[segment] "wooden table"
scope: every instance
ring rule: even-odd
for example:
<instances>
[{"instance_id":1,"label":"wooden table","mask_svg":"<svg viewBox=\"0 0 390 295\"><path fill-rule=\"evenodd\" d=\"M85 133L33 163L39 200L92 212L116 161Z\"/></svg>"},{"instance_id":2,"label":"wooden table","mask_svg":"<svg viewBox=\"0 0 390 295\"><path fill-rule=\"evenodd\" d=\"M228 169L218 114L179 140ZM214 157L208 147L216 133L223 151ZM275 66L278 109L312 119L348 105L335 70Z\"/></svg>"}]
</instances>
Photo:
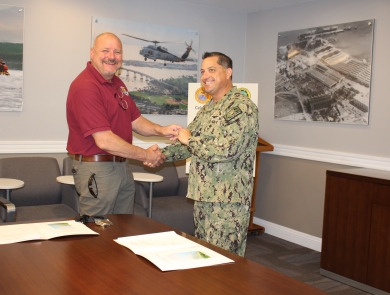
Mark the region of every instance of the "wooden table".
<instances>
[{"instance_id":1,"label":"wooden table","mask_svg":"<svg viewBox=\"0 0 390 295\"><path fill-rule=\"evenodd\" d=\"M188 295L193 294L287 294L312 295L325 293L315 288L256 263L206 243L186 234L176 231L184 236L216 251L234 260L234 263L201 268L166 272L161 271L149 261L113 241L119 237L159 232L172 230L172 228L145 217L136 215L108 215L109 219L113 222L114 226L103 228L92 223L87 224L91 229L99 233L99 236L77 236L56 238L48 241L34 241L4 245L0 245L0 295L15 294L136 294L184 294Z\"/></svg>"}]
</instances>

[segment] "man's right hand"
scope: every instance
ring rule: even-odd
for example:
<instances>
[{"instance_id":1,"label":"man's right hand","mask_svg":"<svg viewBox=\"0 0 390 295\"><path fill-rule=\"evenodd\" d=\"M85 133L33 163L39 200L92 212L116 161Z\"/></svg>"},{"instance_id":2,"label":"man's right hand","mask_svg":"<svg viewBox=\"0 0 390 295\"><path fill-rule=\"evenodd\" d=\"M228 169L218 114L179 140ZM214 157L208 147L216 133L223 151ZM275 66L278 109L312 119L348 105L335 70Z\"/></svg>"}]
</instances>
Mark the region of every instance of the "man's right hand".
<instances>
[{"instance_id":1,"label":"man's right hand","mask_svg":"<svg viewBox=\"0 0 390 295\"><path fill-rule=\"evenodd\" d=\"M161 153L158 146L156 145L154 145L145 150L147 158L143 163L145 165L152 168L157 167L162 164L164 163L166 158L164 154Z\"/></svg>"}]
</instances>

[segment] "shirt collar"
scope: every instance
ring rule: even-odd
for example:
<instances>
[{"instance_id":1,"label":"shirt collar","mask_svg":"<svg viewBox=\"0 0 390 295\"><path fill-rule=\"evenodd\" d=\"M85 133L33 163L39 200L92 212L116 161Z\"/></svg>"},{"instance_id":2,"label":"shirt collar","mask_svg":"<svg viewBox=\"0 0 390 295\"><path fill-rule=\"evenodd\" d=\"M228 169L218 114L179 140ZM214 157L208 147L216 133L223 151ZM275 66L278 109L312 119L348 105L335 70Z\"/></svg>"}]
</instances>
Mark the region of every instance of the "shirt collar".
<instances>
[{"instance_id":1,"label":"shirt collar","mask_svg":"<svg viewBox=\"0 0 390 295\"><path fill-rule=\"evenodd\" d=\"M92 65L90 61L88 62L87 63L87 69L97 80L99 82L102 84L106 83L113 84L114 84L115 74L112 80L112 82L108 81L105 79L103 77Z\"/></svg>"}]
</instances>

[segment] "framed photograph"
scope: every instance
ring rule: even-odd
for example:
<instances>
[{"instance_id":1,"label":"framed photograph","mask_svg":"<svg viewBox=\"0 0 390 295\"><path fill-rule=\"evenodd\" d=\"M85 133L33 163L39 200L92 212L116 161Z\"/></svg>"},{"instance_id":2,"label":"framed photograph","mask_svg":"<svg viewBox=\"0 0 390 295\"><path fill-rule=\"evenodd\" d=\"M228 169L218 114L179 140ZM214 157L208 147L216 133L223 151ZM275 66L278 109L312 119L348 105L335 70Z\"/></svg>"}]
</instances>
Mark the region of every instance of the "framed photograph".
<instances>
[{"instance_id":1,"label":"framed photograph","mask_svg":"<svg viewBox=\"0 0 390 295\"><path fill-rule=\"evenodd\" d=\"M361 21L322 26L278 33L277 55L275 73L275 93L274 116L275 120L283 120L368 125L369 119L371 74L374 19Z\"/></svg>"},{"instance_id":2,"label":"framed photograph","mask_svg":"<svg viewBox=\"0 0 390 295\"><path fill-rule=\"evenodd\" d=\"M0 4L0 111L22 111L23 107L23 99L22 95L23 91L23 38L24 16L24 8L15 6L4 5Z\"/></svg>"},{"instance_id":3,"label":"framed photograph","mask_svg":"<svg viewBox=\"0 0 390 295\"><path fill-rule=\"evenodd\" d=\"M112 32L121 39L123 46L123 65L118 75L124 82L137 106L142 114L163 115L187 115L188 109L188 83L197 82L198 64L199 32L192 30L119 20L107 19L93 16L92 23L92 42L100 34L104 32Z\"/></svg>"}]
</instances>

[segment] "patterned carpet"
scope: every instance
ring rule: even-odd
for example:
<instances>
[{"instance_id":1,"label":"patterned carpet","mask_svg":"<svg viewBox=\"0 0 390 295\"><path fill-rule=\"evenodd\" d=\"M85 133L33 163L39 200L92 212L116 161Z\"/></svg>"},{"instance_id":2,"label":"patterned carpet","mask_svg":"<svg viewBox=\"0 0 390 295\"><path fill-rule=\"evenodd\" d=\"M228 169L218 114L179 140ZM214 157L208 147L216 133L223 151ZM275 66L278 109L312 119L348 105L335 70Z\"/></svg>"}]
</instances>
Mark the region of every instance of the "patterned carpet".
<instances>
[{"instance_id":1,"label":"patterned carpet","mask_svg":"<svg viewBox=\"0 0 390 295\"><path fill-rule=\"evenodd\" d=\"M258 236L250 235L248 237L245 258L261 264L298 280L306 283L333 295L361 295L370 294L320 275L320 252L315 251L264 233Z\"/></svg>"}]
</instances>

